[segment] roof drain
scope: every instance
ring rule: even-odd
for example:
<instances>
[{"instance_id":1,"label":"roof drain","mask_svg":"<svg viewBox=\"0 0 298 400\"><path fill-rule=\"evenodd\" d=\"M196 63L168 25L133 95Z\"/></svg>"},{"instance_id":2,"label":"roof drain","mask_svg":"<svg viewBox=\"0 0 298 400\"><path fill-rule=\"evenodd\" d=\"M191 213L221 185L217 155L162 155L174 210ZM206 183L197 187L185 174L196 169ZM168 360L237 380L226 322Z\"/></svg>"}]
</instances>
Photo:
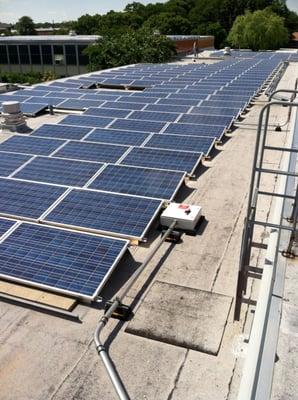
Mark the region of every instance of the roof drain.
<instances>
[{"instance_id":1,"label":"roof drain","mask_svg":"<svg viewBox=\"0 0 298 400\"><path fill-rule=\"evenodd\" d=\"M94 340L97 351L100 356L110 378L117 394L120 400L129 400L129 397L123 384L121 381L119 376L112 361L109 356L107 350L101 340L100 336L103 329L106 325L109 319L117 308L121 305L122 301L130 289L163 243L173 232L177 224L177 220L173 220L171 224L167 230L152 250L147 256L144 261L141 265L134 273L120 291L119 294L112 299L112 303L111 305L102 317L99 322L94 333Z\"/></svg>"}]
</instances>

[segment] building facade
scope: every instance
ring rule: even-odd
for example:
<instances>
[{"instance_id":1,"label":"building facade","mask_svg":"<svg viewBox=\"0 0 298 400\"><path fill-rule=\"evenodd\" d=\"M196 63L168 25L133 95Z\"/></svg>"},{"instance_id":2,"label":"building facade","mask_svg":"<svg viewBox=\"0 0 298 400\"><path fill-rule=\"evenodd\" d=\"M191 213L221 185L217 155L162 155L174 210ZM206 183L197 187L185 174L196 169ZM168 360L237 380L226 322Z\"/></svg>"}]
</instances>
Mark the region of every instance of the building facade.
<instances>
[{"instance_id":1,"label":"building facade","mask_svg":"<svg viewBox=\"0 0 298 400\"><path fill-rule=\"evenodd\" d=\"M100 36L94 35L78 35L74 36L66 35L52 35L50 36L14 36L0 37L0 70L3 72L10 72L27 73L32 71L43 73L53 71L57 77L69 76L78 74L87 73L88 57L84 53L86 47L100 39Z\"/></svg>"}]
</instances>

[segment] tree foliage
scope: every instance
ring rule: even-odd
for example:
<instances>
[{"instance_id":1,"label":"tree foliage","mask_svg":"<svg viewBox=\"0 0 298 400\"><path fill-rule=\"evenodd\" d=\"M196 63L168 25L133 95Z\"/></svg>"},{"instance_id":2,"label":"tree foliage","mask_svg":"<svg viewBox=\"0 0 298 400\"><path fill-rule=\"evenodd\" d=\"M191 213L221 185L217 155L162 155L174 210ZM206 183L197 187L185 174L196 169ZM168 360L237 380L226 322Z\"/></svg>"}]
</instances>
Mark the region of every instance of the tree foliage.
<instances>
[{"instance_id":1,"label":"tree foliage","mask_svg":"<svg viewBox=\"0 0 298 400\"><path fill-rule=\"evenodd\" d=\"M16 24L16 28L18 32L19 35L35 35L36 33L34 23L32 19L28 16L24 16L20 18Z\"/></svg>"},{"instance_id":2,"label":"tree foliage","mask_svg":"<svg viewBox=\"0 0 298 400\"><path fill-rule=\"evenodd\" d=\"M155 35L146 30L143 29L135 32L128 32L122 35L116 35L106 36L101 39L95 44L89 46L85 51L90 60L90 69L93 70L103 69L137 63L159 63L169 61L175 53L175 48L172 41L161 35Z\"/></svg>"},{"instance_id":3,"label":"tree foliage","mask_svg":"<svg viewBox=\"0 0 298 400\"><path fill-rule=\"evenodd\" d=\"M228 37L228 41L234 46L244 48L249 48L253 50L258 50L277 49L287 44L288 40L288 32L284 25L284 19L268 9L252 12L248 12L244 15L238 16L235 21Z\"/></svg>"},{"instance_id":4,"label":"tree foliage","mask_svg":"<svg viewBox=\"0 0 298 400\"><path fill-rule=\"evenodd\" d=\"M181 34L185 35L190 34L210 34L215 36L215 43L216 47L222 46L226 41L227 36L236 18L248 11L252 12L265 9L269 12L273 12L284 18L286 28L288 29L289 33L298 30L298 15L287 8L286 0L170 0L164 3L150 3L145 5L140 2L133 2L128 4L125 8L123 12L116 12L112 11L104 15L96 14L92 16L88 15L84 15L74 22L72 28L79 34L115 35L128 33L142 29L158 30L162 34Z\"/></svg>"}]
</instances>

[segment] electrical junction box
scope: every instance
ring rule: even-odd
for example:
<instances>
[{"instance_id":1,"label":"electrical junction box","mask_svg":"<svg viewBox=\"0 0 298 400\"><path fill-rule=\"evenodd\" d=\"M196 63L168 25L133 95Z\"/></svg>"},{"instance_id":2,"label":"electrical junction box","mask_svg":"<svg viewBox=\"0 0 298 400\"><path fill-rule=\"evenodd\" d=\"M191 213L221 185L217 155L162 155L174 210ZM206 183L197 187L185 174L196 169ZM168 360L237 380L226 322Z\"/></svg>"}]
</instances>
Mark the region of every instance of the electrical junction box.
<instances>
[{"instance_id":1,"label":"electrical junction box","mask_svg":"<svg viewBox=\"0 0 298 400\"><path fill-rule=\"evenodd\" d=\"M195 230L197 224L198 224L199 220L202 215L202 207L198 206L180 203L170 203L168 207L164 211L161 215L160 220L162 226L169 227L175 219L177 222L175 229L187 230L190 231Z\"/></svg>"}]
</instances>

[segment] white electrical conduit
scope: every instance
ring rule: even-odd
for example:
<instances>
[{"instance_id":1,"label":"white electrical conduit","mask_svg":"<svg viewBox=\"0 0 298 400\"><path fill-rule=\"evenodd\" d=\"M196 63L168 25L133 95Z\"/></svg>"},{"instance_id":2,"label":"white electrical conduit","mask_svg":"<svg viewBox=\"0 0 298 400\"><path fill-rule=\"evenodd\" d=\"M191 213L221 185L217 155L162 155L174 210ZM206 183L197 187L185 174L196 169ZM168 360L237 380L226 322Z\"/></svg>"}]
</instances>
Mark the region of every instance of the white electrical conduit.
<instances>
[{"instance_id":1,"label":"white electrical conduit","mask_svg":"<svg viewBox=\"0 0 298 400\"><path fill-rule=\"evenodd\" d=\"M120 291L118 295L113 298L112 304L102 317L99 322L94 333L94 340L97 351L100 356L109 376L111 380L115 390L120 400L129 400L129 397L121 381L112 361L109 356L107 350L101 340L100 336L103 329L106 325L109 319L117 308L117 307L121 305L122 301L130 289L153 257L163 243L169 236L173 231L178 221L174 220L173 221L168 229L160 239L153 249L152 249L138 269L134 273Z\"/></svg>"}]
</instances>

